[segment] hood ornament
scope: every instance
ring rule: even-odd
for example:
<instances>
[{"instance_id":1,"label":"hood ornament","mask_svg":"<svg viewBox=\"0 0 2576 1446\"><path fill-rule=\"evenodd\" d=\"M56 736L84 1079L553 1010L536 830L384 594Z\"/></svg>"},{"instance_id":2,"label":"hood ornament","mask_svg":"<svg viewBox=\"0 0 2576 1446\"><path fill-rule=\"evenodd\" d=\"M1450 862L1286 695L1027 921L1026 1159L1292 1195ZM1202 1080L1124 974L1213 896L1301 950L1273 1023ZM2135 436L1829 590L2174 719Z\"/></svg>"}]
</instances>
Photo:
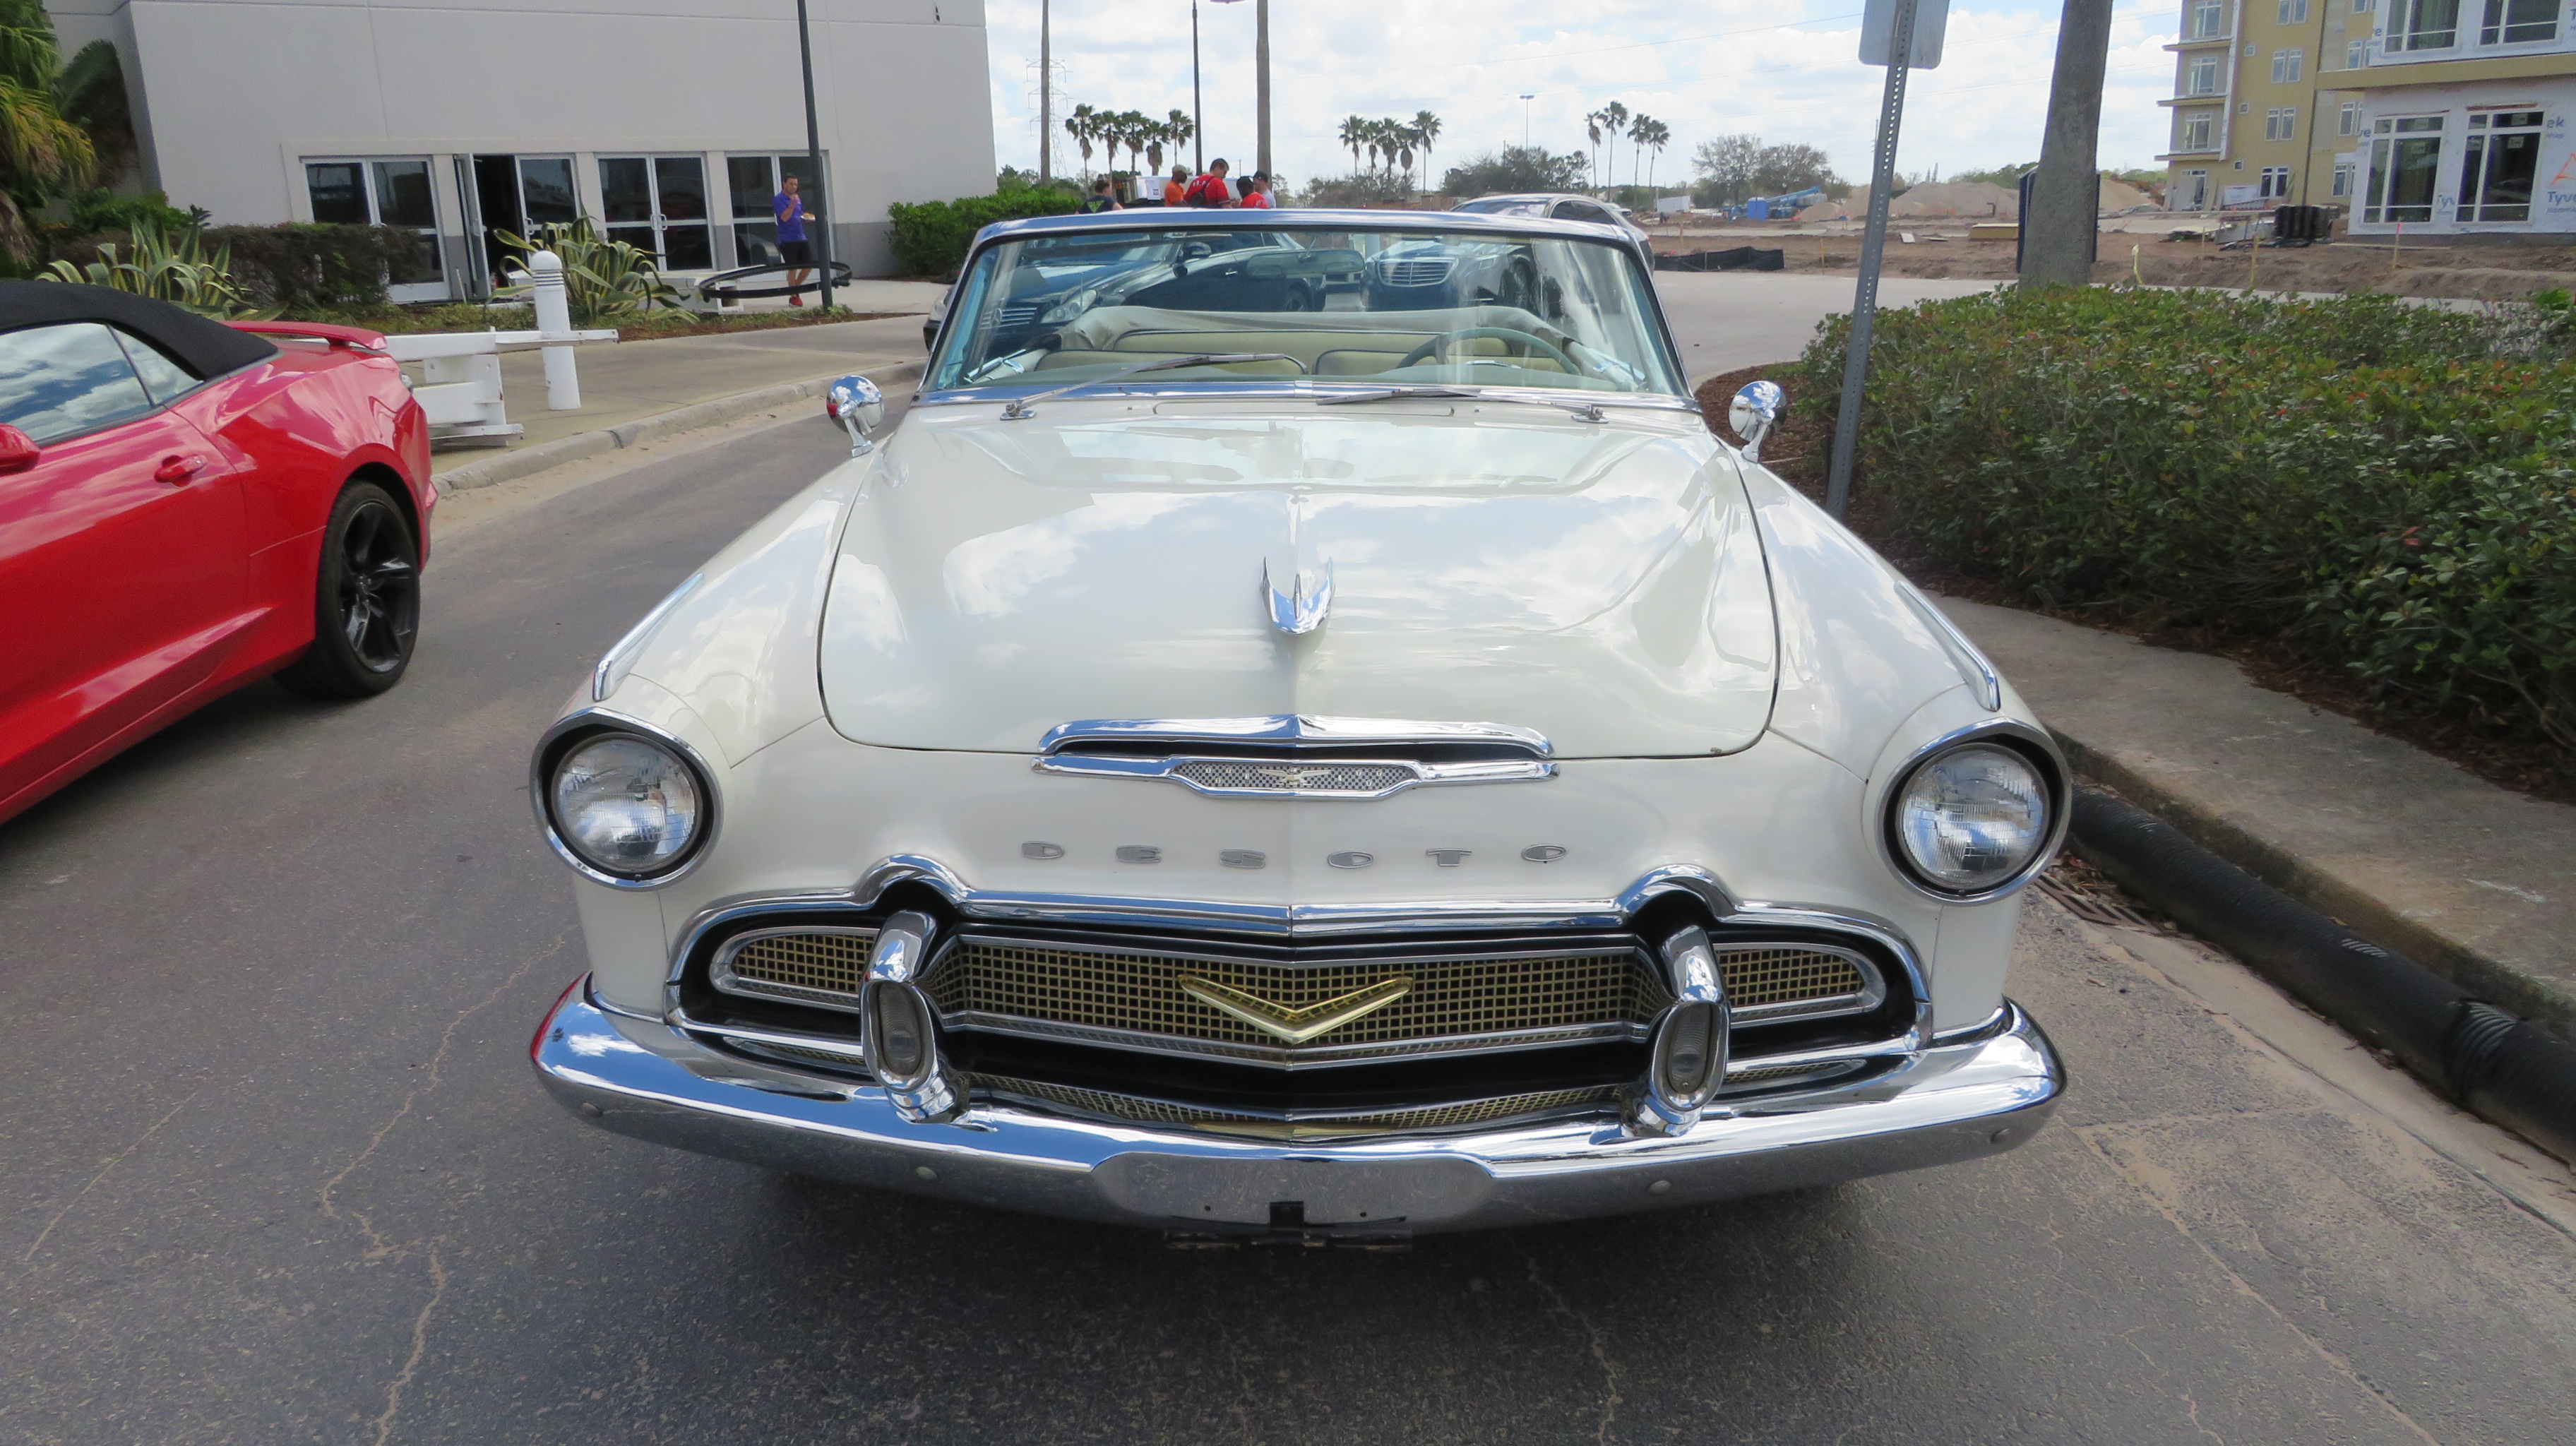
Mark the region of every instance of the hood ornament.
<instances>
[{"instance_id":1,"label":"hood ornament","mask_svg":"<svg viewBox=\"0 0 2576 1446\"><path fill-rule=\"evenodd\" d=\"M1199 1001L1290 1044L1302 1044L1386 1007L1408 994L1414 982L1410 976L1398 976L1331 999L1300 1008L1282 1005L1204 977L1182 974L1176 980L1183 991Z\"/></svg>"},{"instance_id":2,"label":"hood ornament","mask_svg":"<svg viewBox=\"0 0 2576 1446\"><path fill-rule=\"evenodd\" d=\"M1333 601L1334 581L1332 565L1328 562L1310 590L1307 586L1308 575L1301 571L1292 574L1289 588L1283 592L1273 580L1266 559L1263 574L1263 586L1273 626L1283 633L1292 636L1303 636L1320 627L1325 620Z\"/></svg>"}]
</instances>

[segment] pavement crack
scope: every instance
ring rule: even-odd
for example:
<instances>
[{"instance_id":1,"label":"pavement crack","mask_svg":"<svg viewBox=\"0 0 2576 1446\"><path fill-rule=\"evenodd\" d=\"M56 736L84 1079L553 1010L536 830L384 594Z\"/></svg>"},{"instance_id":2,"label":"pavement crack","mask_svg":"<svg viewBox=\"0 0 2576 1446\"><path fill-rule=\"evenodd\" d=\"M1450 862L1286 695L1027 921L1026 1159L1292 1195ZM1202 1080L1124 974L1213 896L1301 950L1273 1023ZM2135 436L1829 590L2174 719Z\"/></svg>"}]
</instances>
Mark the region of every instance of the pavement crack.
<instances>
[{"instance_id":1,"label":"pavement crack","mask_svg":"<svg viewBox=\"0 0 2576 1446\"><path fill-rule=\"evenodd\" d=\"M95 1187L197 1097L198 1091L194 1090L104 1165L49 1220L22 1256L22 1264L32 1261L58 1225Z\"/></svg>"},{"instance_id":2,"label":"pavement crack","mask_svg":"<svg viewBox=\"0 0 2576 1446\"><path fill-rule=\"evenodd\" d=\"M432 1284L431 1296L414 1319L410 1352L399 1372L387 1386L385 1408L375 1420L374 1446L385 1446L399 1418L403 1391L412 1381L425 1354L430 1323L448 1287L448 1275L436 1247L433 1243L425 1248Z\"/></svg>"},{"instance_id":3,"label":"pavement crack","mask_svg":"<svg viewBox=\"0 0 2576 1446\"><path fill-rule=\"evenodd\" d=\"M538 964L560 952L570 937L568 929L542 950L529 957L487 993L453 1017L440 1035L438 1045L421 1071L420 1081L407 1091L397 1109L370 1136L366 1145L320 1187L320 1206L326 1219L351 1219L367 1238L366 1260L382 1259L394 1253L364 1211L353 1208L344 1216L334 1197L345 1179L372 1158L393 1130L410 1114L422 1097L438 1088L443 1078L443 1067L460 1027L469 1019L498 1000Z\"/></svg>"},{"instance_id":4,"label":"pavement crack","mask_svg":"<svg viewBox=\"0 0 2576 1446\"><path fill-rule=\"evenodd\" d=\"M1591 1355L1605 1375L1604 1396L1594 1438L1597 1446L1607 1442L1623 1399L1619 1389L1620 1371L1608 1354L1601 1331L1586 1314L1576 1310L1561 1292L1543 1277L1535 1253L1523 1247L1529 1281L1549 1299L1551 1312L1566 1317L1585 1332Z\"/></svg>"}]
</instances>

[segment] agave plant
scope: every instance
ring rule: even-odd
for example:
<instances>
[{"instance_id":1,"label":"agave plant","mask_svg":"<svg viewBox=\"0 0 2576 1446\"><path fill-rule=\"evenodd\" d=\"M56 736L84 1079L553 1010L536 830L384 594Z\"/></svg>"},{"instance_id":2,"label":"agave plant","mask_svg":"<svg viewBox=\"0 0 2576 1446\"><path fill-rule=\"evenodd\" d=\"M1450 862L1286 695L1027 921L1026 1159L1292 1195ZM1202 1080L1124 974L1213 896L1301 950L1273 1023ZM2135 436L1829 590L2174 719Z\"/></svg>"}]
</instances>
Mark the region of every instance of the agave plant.
<instances>
[{"instance_id":1,"label":"agave plant","mask_svg":"<svg viewBox=\"0 0 2576 1446\"><path fill-rule=\"evenodd\" d=\"M654 255L627 242L602 237L586 214L566 223L551 223L535 228L533 236L523 237L504 231L495 232L504 245L517 253L516 263L524 268L526 255L537 250L551 251L561 260L571 316L576 326L595 326L633 318L655 308L678 305L678 291L660 278ZM533 291L533 283L506 288L503 295L524 296Z\"/></svg>"},{"instance_id":2,"label":"agave plant","mask_svg":"<svg viewBox=\"0 0 2576 1446\"><path fill-rule=\"evenodd\" d=\"M269 319L277 313L254 307L245 289L230 275L230 253L226 247L207 255L201 235L192 231L169 236L147 223L133 229L129 248L110 243L98 245L98 259L80 267L62 259L52 262L39 280L96 285L169 302L217 319Z\"/></svg>"}]
</instances>

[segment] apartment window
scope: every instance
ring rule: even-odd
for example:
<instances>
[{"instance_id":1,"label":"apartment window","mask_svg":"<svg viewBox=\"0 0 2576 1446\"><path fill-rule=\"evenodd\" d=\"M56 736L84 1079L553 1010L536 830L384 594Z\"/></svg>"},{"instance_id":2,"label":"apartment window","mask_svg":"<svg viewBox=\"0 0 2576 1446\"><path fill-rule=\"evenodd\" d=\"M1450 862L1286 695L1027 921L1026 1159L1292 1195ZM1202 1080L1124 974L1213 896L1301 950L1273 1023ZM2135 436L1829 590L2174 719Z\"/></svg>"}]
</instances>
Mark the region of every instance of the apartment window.
<instances>
[{"instance_id":1,"label":"apartment window","mask_svg":"<svg viewBox=\"0 0 2576 1446\"><path fill-rule=\"evenodd\" d=\"M2374 125L2362 219L2367 223L2430 222L2441 156L2443 116L2380 118Z\"/></svg>"},{"instance_id":2,"label":"apartment window","mask_svg":"<svg viewBox=\"0 0 2576 1446\"><path fill-rule=\"evenodd\" d=\"M2365 38L2347 41L2344 69L2350 70L2363 68L2367 62L2369 40Z\"/></svg>"},{"instance_id":3,"label":"apartment window","mask_svg":"<svg viewBox=\"0 0 2576 1446\"><path fill-rule=\"evenodd\" d=\"M2277 9L2277 19L2279 24L2285 25L2302 24L2309 18L2308 0L2278 0Z\"/></svg>"},{"instance_id":4,"label":"apartment window","mask_svg":"<svg viewBox=\"0 0 2576 1446\"><path fill-rule=\"evenodd\" d=\"M2464 222L2520 222L2529 220L2544 113L2538 110L2471 115L2465 144L2458 219Z\"/></svg>"},{"instance_id":5,"label":"apartment window","mask_svg":"<svg viewBox=\"0 0 2576 1446\"><path fill-rule=\"evenodd\" d=\"M2401 52L2452 48L2456 44L2459 0L2393 0L2387 49Z\"/></svg>"},{"instance_id":6,"label":"apartment window","mask_svg":"<svg viewBox=\"0 0 2576 1446\"><path fill-rule=\"evenodd\" d=\"M2260 173L2258 199L2281 200L2289 197L2291 168L2284 166L2264 167Z\"/></svg>"},{"instance_id":7,"label":"apartment window","mask_svg":"<svg viewBox=\"0 0 2576 1446\"><path fill-rule=\"evenodd\" d=\"M2223 0L2194 0L2189 10L2184 39L2202 40L2221 37L2223 33L2224 15Z\"/></svg>"},{"instance_id":8,"label":"apartment window","mask_svg":"<svg viewBox=\"0 0 2576 1446\"><path fill-rule=\"evenodd\" d=\"M2302 79L2304 53L2302 49L2293 48L2274 51L2271 60L2271 78L2274 83L2295 83Z\"/></svg>"},{"instance_id":9,"label":"apartment window","mask_svg":"<svg viewBox=\"0 0 2576 1446\"><path fill-rule=\"evenodd\" d=\"M2209 171L2196 169L2182 172L2176 185L2172 187L2169 199L2169 209L2187 211L2206 210L2209 191Z\"/></svg>"},{"instance_id":10,"label":"apartment window","mask_svg":"<svg viewBox=\"0 0 2576 1446\"><path fill-rule=\"evenodd\" d=\"M2271 141L2287 141L2296 139L2297 107L2267 109L2265 129L2265 139Z\"/></svg>"},{"instance_id":11,"label":"apartment window","mask_svg":"<svg viewBox=\"0 0 2576 1446\"><path fill-rule=\"evenodd\" d=\"M2217 94L2219 85L2219 62L2217 58L2205 56L2192 59L2188 64L2184 77L2183 94L2187 96L2204 96Z\"/></svg>"},{"instance_id":12,"label":"apartment window","mask_svg":"<svg viewBox=\"0 0 2576 1446\"><path fill-rule=\"evenodd\" d=\"M312 217L316 223L370 225L413 231L418 237L418 247L410 257L395 261L388 269L388 283L394 287L435 286L443 297L445 286L428 159L422 158L308 161L305 166ZM418 294L397 295L396 300L422 299Z\"/></svg>"},{"instance_id":13,"label":"apartment window","mask_svg":"<svg viewBox=\"0 0 2576 1446\"><path fill-rule=\"evenodd\" d=\"M2183 153L2198 153L2214 150L2213 138L2216 116L2211 111L2183 113L2179 118L2177 151Z\"/></svg>"},{"instance_id":14,"label":"apartment window","mask_svg":"<svg viewBox=\"0 0 2576 1446\"><path fill-rule=\"evenodd\" d=\"M2374 8L2375 0L2353 0L2351 8L2353 13L2360 14L2371 13Z\"/></svg>"},{"instance_id":15,"label":"apartment window","mask_svg":"<svg viewBox=\"0 0 2576 1446\"><path fill-rule=\"evenodd\" d=\"M816 196L814 171L810 157L804 154L729 155L726 160L738 265L778 264L782 257L776 246L774 197L783 191L783 179L794 176L810 209L821 210ZM814 235L814 228L808 227L809 241Z\"/></svg>"},{"instance_id":16,"label":"apartment window","mask_svg":"<svg viewBox=\"0 0 2576 1446\"><path fill-rule=\"evenodd\" d=\"M2337 199L2348 199L2353 193L2357 165L2353 162L2338 162L2334 169L2331 184L2331 197Z\"/></svg>"},{"instance_id":17,"label":"apartment window","mask_svg":"<svg viewBox=\"0 0 2576 1446\"><path fill-rule=\"evenodd\" d=\"M2480 45L2528 43L2555 40L2557 33L2557 0L2485 0L2484 17L2480 33Z\"/></svg>"},{"instance_id":18,"label":"apartment window","mask_svg":"<svg viewBox=\"0 0 2576 1446\"><path fill-rule=\"evenodd\" d=\"M2356 101L2347 101L2340 104L2338 116L2338 136L2351 136L2359 133L2359 123L2360 103Z\"/></svg>"}]
</instances>

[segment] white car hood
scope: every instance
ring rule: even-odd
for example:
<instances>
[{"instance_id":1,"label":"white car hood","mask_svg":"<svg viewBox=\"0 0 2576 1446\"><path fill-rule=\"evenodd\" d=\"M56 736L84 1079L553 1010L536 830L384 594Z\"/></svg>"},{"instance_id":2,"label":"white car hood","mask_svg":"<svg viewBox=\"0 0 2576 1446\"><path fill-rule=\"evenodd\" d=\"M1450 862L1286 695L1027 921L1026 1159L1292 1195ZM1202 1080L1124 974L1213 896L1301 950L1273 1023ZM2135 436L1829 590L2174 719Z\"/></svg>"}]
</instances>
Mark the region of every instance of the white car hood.
<instances>
[{"instance_id":1,"label":"white car hood","mask_svg":"<svg viewBox=\"0 0 2576 1446\"><path fill-rule=\"evenodd\" d=\"M1563 757L1708 755L1749 747L1764 728L1773 698L1776 644L1771 599L1753 517L1733 462L1691 415L1612 411L1604 424L1521 405L1380 403L1355 406L1061 399L1014 423L985 406L917 410L888 442L844 531L823 616L819 669L834 727L853 741L902 748L1035 752L1048 729L1073 720L1307 715L1501 723L1539 730ZM1264 576L1332 582L1323 624L1295 638L1273 626Z\"/></svg>"}]
</instances>

